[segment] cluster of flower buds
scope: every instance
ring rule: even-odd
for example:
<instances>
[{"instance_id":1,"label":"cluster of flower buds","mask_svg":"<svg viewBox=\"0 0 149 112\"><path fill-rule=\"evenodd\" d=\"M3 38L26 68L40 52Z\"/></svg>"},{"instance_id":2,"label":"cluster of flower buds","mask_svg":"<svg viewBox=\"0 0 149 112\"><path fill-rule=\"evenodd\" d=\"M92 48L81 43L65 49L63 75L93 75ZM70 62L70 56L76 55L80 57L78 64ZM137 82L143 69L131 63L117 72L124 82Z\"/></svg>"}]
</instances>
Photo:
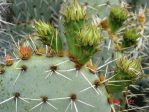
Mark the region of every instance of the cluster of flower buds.
<instances>
[{"instance_id":1,"label":"cluster of flower buds","mask_svg":"<svg viewBox=\"0 0 149 112\"><path fill-rule=\"evenodd\" d=\"M76 21L81 19L85 19L84 18L86 15L86 8L85 7L80 5L77 0L74 0L74 3L66 6L66 7L62 13L66 19L66 20L70 21L68 20Z\"/></svg>"},{"instance_id":2,"label":"cluster of flower buds","mask_svg":"<svg viewBox=\"0 0 149 112\"><path fill-rule=\"evenodd\" d=\"M51 35L55 33L55 31L54 27L50 24L45 23L45 22L40 21L36 22L38 21L35 22L35 27L34 27L39 35L39 36L44 36ZM43 38L45 37L41 37Z\"/></svg>"},{"instance_id":3,"label":"cluster of flower buds","mask_svg":"<svg viewBox=\"0 0 149 112\"><path fill-rule=\"evenodd\" d=\"M125 73L127 73L130 77L135 78L140 74L141 74L141 70L142 72L141 68L140 59L136 60L137 59L128 59L127 57L124 57L120 58L117 62L117 67Z\"/></svg>"},{"instance_id":4,"label":"cluster of flower buds","mask_svg":"<svg viewBox=\"0 0 149 112\"><path fill-rule=\"evenodd\" d=\"M90 26L86 26L81 29L78 33L78 37L80 42L82 46L89 46L87 45L92 46L97 46L101 40L101 37L100 30L97 26L93 25L88 25Z\"/></svg>"}]
</instances>

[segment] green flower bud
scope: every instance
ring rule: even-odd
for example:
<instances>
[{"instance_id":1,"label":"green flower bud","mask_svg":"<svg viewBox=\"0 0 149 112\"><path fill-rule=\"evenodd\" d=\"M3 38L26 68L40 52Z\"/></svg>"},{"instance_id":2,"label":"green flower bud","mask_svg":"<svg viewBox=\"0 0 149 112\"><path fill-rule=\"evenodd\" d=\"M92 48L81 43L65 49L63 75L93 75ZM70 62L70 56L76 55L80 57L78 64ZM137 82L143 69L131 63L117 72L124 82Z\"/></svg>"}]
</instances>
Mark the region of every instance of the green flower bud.
<instances>
[{"instance_id":1,"label":"green flower bud","mask_svg":"<svg viewBox=\"0 0 149 112\"><path fill-rule=\"evenodd\" d=\"M73 0L75 1L71 3L66 5L63 11L62 12L62 13L67 21L72 20L72 21L76 21L81 19L85 19L84 18L86 15L86 11L85 7L81 6L78 2L77 0Z\"/></svg>"},{"instance_id":2,"label":"green flower bud","mask_svg":"<svg viewBox=\"0 0 149 112\"><path fill-rule=\"evenodd\" d=\"M115 77L114 75L113 80L116 81L111 84L118 85L120 86L110 86L109 84L108 89L109 91L114 93L123 91L125 87L126 87L131 84L135 81L137 80L138 76L138 75L142 75L141 62L141 60L139 59L129 59L126 57L122 57L117 61L116 65L117 67L114 73Z\"/></svg>"},{"instance_id":3,"label":"green flower bud","mask_svg":"<svg viewBox=\"0 0 149 112\"><path fill-rule=\"evenodd\" d=\"M62 43L60 38L58 34L58 30L53 26L50 24L48 24L44 22L41 21L37 22L36 20L35 25L36 26L34 26L37 32L37 35L42 42L43 44L47 45L53 49L53 50L58 51L62 50Z\"/></svg>"},{"instance_id":4,"label":"green flower bud","mask_svg":"<svg viewBox=\"0 0 149 112\"><path fill-rule=\"evenodd\" d=\"M139 37L136 30L134 29L131 29L127 30L124 34L124 38L134 41L136 41L138 38Z\"/></svg>"},{"instance_id":5,"label":"green flower bud","mask_svg":"<svg viewBox=\"0 0 149 112\"><path fill-rule=\"evenodd\" d=\"M37 22L36 20L35 24L35 28L38 34L38 37L39 35L42 39L43 38L48 35L54 36L56 31L54 27L50 24L48 24L44 22L41 21Z\"/></svg>"},{"instance_id":6,"label":"green flower bud","mask_svg":"<svg viewBox=\"0 0 149 112\"><path fill-rule=\"evenodd\" d=\"M140 59L129 59L125 57L123 57L117 61L117 67L119 71L122 71L120 72L126 75L127 73L128 76L125 76L128 78L129 75L130 81L132 77L133 80L134 79L140 74L142 70L141 69L141 63Z\"/></svg>"},{"instance_id":7,"label":"green flower bud","mask_svg":"<svg viewBox=\"0 0 149 112\"><path fill-rule=\"evenodd\" d=\"M128 16L128 12L124 7L116 6L114 7L112 7L109 17L109 24L113 32L114 32L120 28L125 20L126 20Z\"/></svg>"},{"instance_id":8,"label":"green flower bud","mask_svg":"<svg viewBox=\"0 0 149 112\"><path fill-rule=\"evenodd\" d=\"M81 45L84 46L97 46L101 40L101 34L99 33L101 33L99 28L97 26L91 25L89 26L84 26L78 33L78 39Z\"/></svg>"},{"instance_id":9,"label":"green flower bud","mask_svg":"<svg viewBox=\"0 0 149 112\"><path fill-rule=\"evenodd\" d=\"M137 33L136 29L132 28L133 29L129 29L124 32L123 38L123 42L122 43L124 47L130 47L132 45L136 44L137 42L138 37L139 39L139 35Z\"/></svg>"}]
</instances>

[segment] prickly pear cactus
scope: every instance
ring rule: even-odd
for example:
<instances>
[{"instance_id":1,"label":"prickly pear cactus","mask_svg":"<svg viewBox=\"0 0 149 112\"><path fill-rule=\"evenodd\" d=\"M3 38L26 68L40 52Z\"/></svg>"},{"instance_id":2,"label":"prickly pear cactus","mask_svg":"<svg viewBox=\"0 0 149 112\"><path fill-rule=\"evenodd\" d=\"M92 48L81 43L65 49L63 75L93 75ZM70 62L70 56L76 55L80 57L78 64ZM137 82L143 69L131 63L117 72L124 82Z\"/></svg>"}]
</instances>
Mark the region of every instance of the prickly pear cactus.
<instances>
[{"instance_id":1,"label":"prickly pear cactus","mask_svg":"<svg viewBox=\"0 0 149 112\"><path fill-rule=\"evenodd\" d=\"M71 111L84 111L88 112L92 111L94 112L103 111L108 112L112 109L108 101L109 96L104 85L99 83L100 81L97 75L91 70L84 66L87 61L89 60L90 56L94 53L97 46L100 42L100 34L98 33L99 29L95 26L88 27L86 30L85 26L77 35L81 37L77 41L73 37L72 43L78 41L83 48L79 51L79 55L76 51L70 53L71 49L66 52L63 51L60 38L59 39L58 31L51 25L41 22L35 22L35 28L37 32L35 36L39 37L43 44L43 45L36 46L36 38L29 37L29 40L24 41L18 45L16 44L17 49L15 53L17 61L14 61L14 58L11 56L6 54L4 58L5 66L1 66L0 70L1 76L0 81L1 79L0 90L1 90L0 103L1 112L9 111L19 111L23 112L36 111L42 111L46 112L51 111L62 111L66 112ZM68 8L64 11L64 15L66 18L66 22L70 22L77 21L82 21L86 13L85 9L79 5L77 1L75 1L74 4L69 5L72 10ZM79 60L80 56L83 56L82 52L87 52L83 57L87 56L89 58ZM69 16L69 11L74 11L74 14ZM89 36L88 41L84 40L85 36ZM87 30L88 34L84 35L83 32ZM94 36L96 37L94 41L90 41ZM40 47L46 45L46 49ZM71 48L76 49L73 44ZM76 15L77 18L73 18L71 17ZM78 13L75 12L77 9ZM92 51L91 54L88 52ZM85 41L85 44L82 43ZM88 50L88 48L92 50Z\"/></svg>"},{"instance_id":2,"label":"prickly pear cactus","mask_svg":"<svg viewBox=\"0 0 149 112\"><path fill-rule=\"evenodd\" d=\"M126 4L122 2L121 5L111 5L109 1L102 5L110 8L107 18L99 19L99 17L93 18L90 17L91 12L87 10L91 8L89 4L82 5L76 0L65 1L61 9L61 15L60 20L62 24L63 30L55 28L54 25L42 20L35 20L32 26L34 29L34 33L26 36L17 42L12 38L15 47L12 55L5 52L0 67L0 112L43 112L96 112L115 112L118 110L114 107L118 106L120 111L126 111L138 109L143 109L129 105L126 109L125 103L115 102L113 94L123 92L124 97L120 97L129 102L129 97L134 95L129 91L127 87L143 77L147 77L142 70L141 61L138 54L140 46L138 41L141 37L135 32L144 33L143 26L145 22L145 18L143 18L142 13L137 16L138 23L136 29L132 26L123 27L129 20L130 13L127 9ZM96 53L104 53L106 59L111 52L110 58L105 61L98 63L98 60L91 61ZM126 56L127 52L131 49L127 49L127 47L133 47L133 55ZM65 50L64 41L66 42L67 47ZM105 51L110 52L106 55ZM103 59L99 56L99 60ZM107 46L107 43L112 43ZM34 12L36 7L34 5ZM24 24L28 27L30 25ZM46 3L44 0L41 2ZM130 22L133 24L134 21Z\"/></svg>"}]
</instances>

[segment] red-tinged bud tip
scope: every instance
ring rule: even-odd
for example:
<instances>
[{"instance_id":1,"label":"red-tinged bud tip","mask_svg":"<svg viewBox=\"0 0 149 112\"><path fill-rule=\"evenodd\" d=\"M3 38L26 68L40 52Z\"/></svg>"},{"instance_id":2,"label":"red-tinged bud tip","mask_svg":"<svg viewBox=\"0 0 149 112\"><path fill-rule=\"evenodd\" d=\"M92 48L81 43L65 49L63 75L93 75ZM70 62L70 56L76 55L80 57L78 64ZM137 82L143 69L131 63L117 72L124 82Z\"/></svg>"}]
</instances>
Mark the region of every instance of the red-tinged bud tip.
<instances>
[{"instance_id":1,"label":"red-tinged bud tip","mask_svg":"<svg viewBox=\"0 0 149 112\"><path fill-rule=\"evenodd\" d=\"M23 60L28 60L29 59L31 55L31 51L29 47L20 47L19 50L19 58L21 58Z\"/></svg>"}]
</instances>

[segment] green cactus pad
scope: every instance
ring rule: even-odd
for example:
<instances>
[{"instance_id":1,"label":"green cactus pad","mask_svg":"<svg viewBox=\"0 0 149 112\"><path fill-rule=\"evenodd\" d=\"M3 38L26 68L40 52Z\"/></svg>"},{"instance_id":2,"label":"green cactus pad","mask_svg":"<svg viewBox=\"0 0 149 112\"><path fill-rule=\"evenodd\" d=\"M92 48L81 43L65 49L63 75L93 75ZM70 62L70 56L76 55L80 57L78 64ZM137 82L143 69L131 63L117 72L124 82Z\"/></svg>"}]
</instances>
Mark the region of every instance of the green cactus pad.
<instances>
[{"instance_id":1,"label":"green cactus pad","mask_svg":"<svg viewBox=\"0 0 149 112\"><path fill-rule=\"evenodd\" d=\"M75 68L75 64L65 57L51 57L51 58L43 56L33 56L28 60L21 60L16 66L16 63L10 67L6 67L5 72L0 77L0 108L1 112L13 112L11 111L18 112L40 112L40 110L43 112L66 112L67 107L69 106L67 112L72 112L77 111L76 109L81 112L81 111L90 112L110 112L110 106L107 100L107 93L105 87L102 85L97 88L90 86L94 86L94 81L99 79L95 74L93 74L85 67L78 71L77 72ZM70 102L72 102L72 108L71 110Z\"/></svg>"}]
</instances>

